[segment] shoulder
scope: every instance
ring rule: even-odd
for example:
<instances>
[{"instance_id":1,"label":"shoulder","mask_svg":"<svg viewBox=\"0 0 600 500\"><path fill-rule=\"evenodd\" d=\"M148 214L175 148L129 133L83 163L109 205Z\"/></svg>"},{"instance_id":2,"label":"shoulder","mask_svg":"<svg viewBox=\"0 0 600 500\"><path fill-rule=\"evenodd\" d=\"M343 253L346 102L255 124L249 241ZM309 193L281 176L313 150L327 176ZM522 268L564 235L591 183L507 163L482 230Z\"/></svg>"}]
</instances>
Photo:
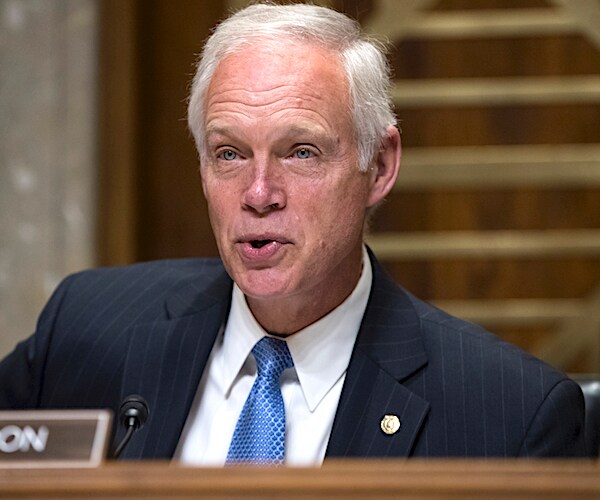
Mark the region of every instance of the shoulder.
<instances>
[{"instance_id":1,"label":"shoulder","mask_svg":"<svg viewBox=\"0 0 600 500\"><path fill-rule=\"evenodd\" d=\"M148 262L119 267L106 267L82 271L71 275L64 279L58 287L43 312L40 320L61 320L80 326L81 321L87 321L93 324L99 324L103 321L117 322L123 318L134 319L138 321L165 317L165 306L169 303L177 304L209 295L218 298L227 296L230 281L220 260L216 259L175 259Z\"/></svg>"},{"instance_id":2,"label":"shoulder","mask_svg":"<svg viewBox=\"0 0 600 500\"><path fill-rule=\"evenodd\" d=\"M410 296L419 317L421 333L428 359L425 377L428 398L432 405L432 416L441 412L456 426L464 425L473 435L480 433L487 447L476 453L490 456L561 456L580 455L585 451L582 443L583 415L583 400L579 386L560 371L514 345L503 340L479 326L452 316L430 305ZM502 429L502 436L495 436L494 430ZM466 424L462 424L460 415L465 415Z\"/></svg>"},{"instance_id":3,"label":"shoulder","mask_svg":"<svg viewBox=\"0 0 600 500\"><path fill-rule=\"evenodd\" d=\"M79 285L92 282L102 283L121 278L131 281L137 280L141 282L151 281L165 283L197 278L205 278L221 274L224 270L221 260L216 258L210 259L191 258L189 259L168 259L138 263L126 266L102 267L81 271L68 276L67 280L73 285Z\"/></svg>"},{"instance_id":4,"label":"shoulder","mask_svg":"<svg viewBox=\"0 0 600 500\"><path fill-rule=\"evenodd\" d=\"M565 374L518 347L505 341L478 325L453 316L417 298L406 292L419 318L422 337L427 351L430 365L438 368L446 373L452 373L461 379L465 377L477 378L482 386L502 388L506 390L510 387L519 387L519 392L544 398L559 384L568 379Z\"/></svg>"},{"instance_id":5,"label":"shoulder","mask_svg":"<svg viewBox=\"0 0 600 500\"><path fill-rule=\"evenodd\" d=\"M500 383L502 376L509 380L525 377L529 384L533 380L538 381L543 387L545 393L553 386L566 378L564 374L516 346L505 341L478 325L456 317L418 298L397 284L374 259L374 275L371 311L378 309L374 323L391 325L391 330L397 330L400 325L411 333L403 333L404 337L418 338L422 344L428 362L428 371L451 373L457 379L461 379L468 374L478 377L485 383L487 379Z\"/></svg>"},{"instance_id":6,"label":"shoulder","mask_svg":"<svg viewBox=\"0 0 600 500\"><path fill-rule=\"evenodd\" d=\"M151 291L155 295L164 295L188 282L194 283L198 288L209 286L213 280L217 279L225 274L223 266L219 259L172 259L170 260L160 260L115 267L103 267L81 271L68 276L60 283L56 293L60 294L68 291L69 295L84 299L88 296L95 297L100 294L107 298L112 298L116 296L125 297Z\"/></svg>"},{"instance_id":7,"label":"shoulder","mask_svg":"<svg viewBox=\"0 0 600 500\"><path fill-rule=\"evenodd\" d=\"M580 388L564 374L546 363L475 324L455 317L416 297L396 284L381 270L376 268L371 323L385 334L385 345L395 342L398 346L393 358L405 360L409 353L421 360L417 368L404 378L397 377L405 387L430 405L426 435L418 444L415 453L419 455L496 456L541 455L550 456L580 453L583 404ZM382 363L389 373L403 372L386 363ZM554 443L547 439L548 435L557 436Z\"/></svg>"}]
</instances>

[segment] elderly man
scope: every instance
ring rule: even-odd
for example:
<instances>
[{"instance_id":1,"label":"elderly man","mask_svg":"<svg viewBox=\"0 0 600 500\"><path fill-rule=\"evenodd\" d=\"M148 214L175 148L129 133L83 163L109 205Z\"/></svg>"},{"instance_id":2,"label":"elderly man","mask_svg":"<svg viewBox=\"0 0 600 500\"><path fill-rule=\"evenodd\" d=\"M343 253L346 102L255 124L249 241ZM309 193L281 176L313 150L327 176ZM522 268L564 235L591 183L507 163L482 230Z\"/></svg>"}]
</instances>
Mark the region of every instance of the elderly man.
<instances>
[{"instance_id":1,"label":"elderly man","mask_svg":"<svg viewBox=\"0 0 600 500\"><path fill-rule=\"evenodd\" d=\"M582 396L576 384L548 366L477 327L450 316L415 298L392 282L362 242L366 218L393 188L400 162L400 140L390 105L388 69L380 46L364 37L355 22L332 10L306 5L253 5L224 21L208 40L195 76L189 106L189 122L201 159L201 179L221 260L164 261L81 273L65 279L45 308L35 333L0 365L0 407L9 408L118 407L125 396L138 393L149 401L150 418L124 451L127 458L174 458L187 463L211 465L244 462L318 466L326 457L488 457L575 456L584 454Z\"/></svg>"}]
</instances>

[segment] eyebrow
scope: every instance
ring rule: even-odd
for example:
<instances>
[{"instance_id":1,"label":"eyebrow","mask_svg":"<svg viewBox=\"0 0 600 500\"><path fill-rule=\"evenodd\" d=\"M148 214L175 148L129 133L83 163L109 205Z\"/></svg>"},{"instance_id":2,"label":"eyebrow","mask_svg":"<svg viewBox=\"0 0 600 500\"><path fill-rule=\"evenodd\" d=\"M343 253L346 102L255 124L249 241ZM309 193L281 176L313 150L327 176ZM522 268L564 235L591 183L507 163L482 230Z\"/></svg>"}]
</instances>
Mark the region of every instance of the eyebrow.
<instances>
[{"instance_id":1,"label":"eyebrow","mask_svg":"<svg viewBox=\"0 0 600 500\"><path fill-rule=\"evenodd\" d=\"M320 126L310 126L292 123L289 126L279 129L275 138L275 142L286 140L291 138L300 137L299 142L306 142L318 144L325 150L331 151L339 142L339 135L332 136ZM220 124L207 125L205 136L208 144L213 136L221 136L235 140L243 140L236 131L236 127L225 124Z\"/></svg>"},{"instance_id":2,"label":"eyebrow","mask_svg":"<svg viewBox=\"0 0 600 500\"><path fill-rule=\"evenodd\" d=\"M209 125L206 129L205 131L205 135L207 136L212 135L231 135L231 127L223 126L213 126Z\"/></svg>"},{"instance_id":3,"label":"eyebrow","mask_svg":"<svg viewBox=\"0 0 600 500\"><path fill-rule=\"evenodd\" d=\"M285 130L285 135L302 135L312 137L325 138L326 134L321 127L309 127L298 125L293 124Z\"/></svg>"}]
</instances>

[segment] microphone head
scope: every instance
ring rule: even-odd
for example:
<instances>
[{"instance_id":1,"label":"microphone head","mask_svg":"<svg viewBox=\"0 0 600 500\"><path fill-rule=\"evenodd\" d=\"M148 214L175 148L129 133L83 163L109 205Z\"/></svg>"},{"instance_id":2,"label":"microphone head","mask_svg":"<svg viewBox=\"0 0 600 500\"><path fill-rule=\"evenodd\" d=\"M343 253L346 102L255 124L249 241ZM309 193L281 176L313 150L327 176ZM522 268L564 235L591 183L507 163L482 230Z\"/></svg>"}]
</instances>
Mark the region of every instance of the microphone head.
<instances>
[{"instance_id":1,"label":"microphone head","mask_svg":"<svg viewBox=\"0 0 600 500\"><path fill-rule=\"evenodd\" d=\"M120 407L119 414L120 420L125 427L133 426L137 429L142 428L148 418L149 412L149 408L147 402L142 396L136 395L130 395L124 399Z\"/></svg>"}]
</instances>

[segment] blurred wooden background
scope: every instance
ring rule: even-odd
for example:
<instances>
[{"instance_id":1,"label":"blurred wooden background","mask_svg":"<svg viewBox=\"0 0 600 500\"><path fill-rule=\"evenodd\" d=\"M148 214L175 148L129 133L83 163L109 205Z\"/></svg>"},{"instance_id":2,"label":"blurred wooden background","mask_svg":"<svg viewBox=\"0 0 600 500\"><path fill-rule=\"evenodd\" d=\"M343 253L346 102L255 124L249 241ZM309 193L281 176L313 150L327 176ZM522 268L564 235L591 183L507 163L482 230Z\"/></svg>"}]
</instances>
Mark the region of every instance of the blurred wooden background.
<instances>
[{"instance_id":1,"label":"blurred wooden background","mask_svg":"<svg viewBox=\"0 0 600 500\"><path fill-rule=\"evenodd\" d=\"M596 0L333 0L327 3L359 19L370 31L387 37L393 46L391 58L395 73L395 103L403 132L404 158L397 189L376 216L368 241L395 278L408 289L447 310L477 322L561 368L573 372L600 371L600 2ZM245 1L226 0L105 0L101 2L100 131L99 261L109 265L169 257L217 255L200 188L197 156L185 123L185 103L196 55L210 29L229 9L245 5Z\"/></svg>"}]
</instances>

